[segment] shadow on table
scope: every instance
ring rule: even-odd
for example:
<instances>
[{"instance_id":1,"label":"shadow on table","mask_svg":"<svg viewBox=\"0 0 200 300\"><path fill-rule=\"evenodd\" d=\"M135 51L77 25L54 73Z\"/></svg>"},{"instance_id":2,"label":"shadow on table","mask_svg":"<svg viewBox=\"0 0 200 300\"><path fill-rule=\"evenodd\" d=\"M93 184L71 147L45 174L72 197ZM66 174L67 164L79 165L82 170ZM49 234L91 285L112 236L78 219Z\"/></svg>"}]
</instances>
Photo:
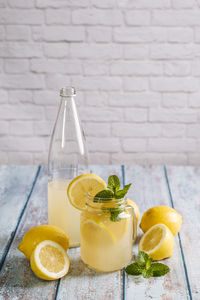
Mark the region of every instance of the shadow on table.
<instances>
[{"instance_id":1,"label":"shadow on table","mask_svg":"<svg viewBox=\"0 0 200 300\"><path fill-rule=\"evenodd\" d=\"M87 266L81 259L81 257L75 257L77 258L72 257L72 259L70 256L70 268L67 276L72 277L99 277L108 275L112 273L112 272L107 273L103 272L98 272L87 267Z\"/></svg>"},{"instance_id":2,"label":"shadow on table","mask_svg":"<svg viewBox=\"0 0 200 300\"><path fill-rule=\"evenodd\" d=\"M138 233L137 234L137 239L136 237L135 245L138 245L141 238L143 234L140 232Z\"/></svg>"},{"instance_id":3,"label":"shadow on table","mask_svg":"<svg viewBox=\"0 0 200 300\"><path fill-rule=\"evenodd\" d=\"M47 283L47 281L45 281L36 277L32 271L30 267L30 262L24 257L18 256L13 255L13 256L7 259L4 265L1 273L0 288L2 288L6 289L6 287L17 288L28 288L36 286L38 286L38 287Z\"/></svg>"}]
</instances>

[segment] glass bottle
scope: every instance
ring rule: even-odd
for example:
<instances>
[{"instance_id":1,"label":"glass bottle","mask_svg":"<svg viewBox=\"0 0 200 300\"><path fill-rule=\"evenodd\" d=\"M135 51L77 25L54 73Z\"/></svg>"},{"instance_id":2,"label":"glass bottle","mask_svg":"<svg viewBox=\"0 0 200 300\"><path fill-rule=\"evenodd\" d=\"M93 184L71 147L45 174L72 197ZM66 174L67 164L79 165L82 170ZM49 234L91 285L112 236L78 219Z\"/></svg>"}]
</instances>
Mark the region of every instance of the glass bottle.
<instances>
[{"instance_id":1,"label":"glass bottle","mask_svg":"<svg viewBox=\"0 0 200 300\"><path fill-rule=\"evenodd\" d=\"M91 268L101 272L110 272L122 269L125 266L130 262L133 252L133 243L135 240L137 227L136 216L133 208L127 205L125 198L119 199L100 199L101 204L99 203L94 203L91 196L87 195L86 208L81 214L81 222L80 226L81 236L81 257L84 263L88 265Z\"/></svg>"},{"instance_id":2,"label":"glass bottle","mask_svg":"<svg viewBox=\"0 0 200 300\"><path fill-rule=\"evenodd\" d=\"M75 88L71 87L61 88L60 92L61 100L56 120L51 138L48 159L48 224L57 226L63 229L69 238L70 242L70 247L75 247L80 245L80 211L73 207L70 203L67 196L67 188L72 179L86 171L88 164L88 158L84 133L79 120L75 99L76 93Z\"/></svg>"}]
</instances>

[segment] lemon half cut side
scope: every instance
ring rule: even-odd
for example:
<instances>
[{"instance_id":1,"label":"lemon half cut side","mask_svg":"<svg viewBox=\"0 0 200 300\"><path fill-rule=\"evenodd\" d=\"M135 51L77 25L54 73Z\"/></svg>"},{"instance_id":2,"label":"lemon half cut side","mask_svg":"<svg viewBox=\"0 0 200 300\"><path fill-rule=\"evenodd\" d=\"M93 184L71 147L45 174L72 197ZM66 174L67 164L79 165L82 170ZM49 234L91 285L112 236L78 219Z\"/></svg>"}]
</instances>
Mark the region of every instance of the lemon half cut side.
<instances>
[{"instance_id":1,"label":"lemon half cut side","mask_svg":"<svg viewBox=\"0 0 200 300\"><path fill-rule=\"evenodd\" d=\"M139 243L139 251L143 251L147 253L153 260L160 260L169 257L171 257L173 253L174 243L174 237L172 233L168 227L166 225L162 224L157 224L150 228L142 237Z\"/></svg>"},{"instance_id":2,"label":"lemon half cut side","mask_svg":"<svg viewBox=\"0 0 200 300\"><path fill-rule=\"evenodd\" d=\"M57 243L49 240L45 240L37 245L31 256L31 268L37 277L47 280L55 280L60 278L67 274L70 265L69 258L67 254L63 248Z\"/></svg>"}]
</instances>

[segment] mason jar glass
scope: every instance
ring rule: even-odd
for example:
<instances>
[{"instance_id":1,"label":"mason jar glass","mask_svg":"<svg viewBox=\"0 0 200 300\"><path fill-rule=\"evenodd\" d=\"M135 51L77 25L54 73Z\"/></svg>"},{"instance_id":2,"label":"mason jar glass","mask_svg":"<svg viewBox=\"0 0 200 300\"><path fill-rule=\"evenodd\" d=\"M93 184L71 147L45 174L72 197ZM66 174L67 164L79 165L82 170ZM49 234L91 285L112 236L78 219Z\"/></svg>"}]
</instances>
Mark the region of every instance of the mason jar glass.
<instances>
[{"instance_id":1,"label":"mason jar glass","mask_svg":"<svg viewBox=\"0 0 200 300\"><path fill-rule=\"evenodd\" d=\"M88 267L101 272L110 272L122 269L125 266L130 262L133 252L133 243L136 237L136 218L134 210L132 207L127 205L125 198L119 199L104 199L100 198L99 200L95 198L97 202L93 202L93 197L87 194L86 205L86 209L81 214L80 226L81 240L81 257L83 261Z\"/></svg>"}]
</instances>

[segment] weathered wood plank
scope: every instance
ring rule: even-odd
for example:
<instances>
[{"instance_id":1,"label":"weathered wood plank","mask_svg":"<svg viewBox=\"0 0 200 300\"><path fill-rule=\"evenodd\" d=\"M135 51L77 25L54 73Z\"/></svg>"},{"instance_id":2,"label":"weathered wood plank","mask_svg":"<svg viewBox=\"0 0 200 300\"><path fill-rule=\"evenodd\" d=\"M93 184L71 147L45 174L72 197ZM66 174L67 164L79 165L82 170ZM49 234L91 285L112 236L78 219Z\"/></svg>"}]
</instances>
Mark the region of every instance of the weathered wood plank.
<instances>
[{"instance_id":1,"label":"weathered wood plank","mask_svg":"<svg viewBox=\"0 0 200 300\"><path fill-rule=\"evenodd\" d=\"M172 257L163 261L170 267L171 271L170 273L163 277L157 278L143 279L142 277L126 276L126 285L127 286L126 295L128 300L141 299L149 300L148 299L178 300L189 299L186 279L179 245L178 239L176 236L176 240L173 257ZM130 190L129 197L135 201L139 206L142 215L148 208L158 205L167 205L171 206L168 189L164 173L164 169L161 167L147 167L137 166L135 167L127 167L125 171L125 179L126 183L132 182L133 186ZM137 242L134 248L134 253L138 254L138 241ZM138 239L141 236L142 232L138 229Z\"/></svg>"},{"instance_id":2,"label":"weathered wood plank","mask_svg":"<svg viewBox=\"0 0 200 300\"><path fill-rule=\"evenodd\" d=\"M47 178L45 169L42 169L37 180L36 184L31 196L24 214L19 225L16 236L12 244L4 265L1 276L0 285L0 299L14 300L20 299L24 299L28 300L37 299L39 300L44 299L54 299L57 285L57 281L49 282L38 279L31 271L29 261L25 258L23 254L19 252L17 248L25 232L36 225L43 224L47 223Z\"/></svg>"},{"instance_id":3,"label":"weathered wood plank","mask_svg":"<svg viewBox=\"0 0 200 300\"><path fill-rule=\"evenodd\" d=\"M122 292L123 288L122 283L122 272L120 271L107 274L103 273L98 273L94 271L89 269L81 260L80 253L80 249L79 248L75 249L70 249L68 252L70 258L71 264L69 272L67 276L61 280L58 294L57 299L62 300L68 299L79 300L99 300L108 299L117 300L122 299ZM122 180L121 167L117 166L92 166L92 172L102 177L107 182L108 175L114 174L118 175Z\"/></svg>"},{"instance_id":4,"label":"weathered wood plank","mask_svg":"<svg viewBox=\"0 0 200 300\"><path fill-rule=\"evenodd\" d=\"M37 166L1 166L0 169L0 266L2 259L3 260L10 242L13 235L23 208L26 203L34 181L38 168Z\"/></svg>"},{"instance_id":5,"label":"weathered wood plank","mask_svg":"<svg viewBox=\"0 0 200 300\"><path fill-rule=\"evenodd\" d=\"M180 236L184 253L186 265L187 270L193 298L195 300L200 300L200 264L198 256L199 256L200 240L200 167L181 167L173 167L169 166L171 167L167 167L167 174L170 188L172 195L172 199L175 209L180 212L183 217L183 223L182 228L180 232Z\"/></svg>"}]
</instances>

